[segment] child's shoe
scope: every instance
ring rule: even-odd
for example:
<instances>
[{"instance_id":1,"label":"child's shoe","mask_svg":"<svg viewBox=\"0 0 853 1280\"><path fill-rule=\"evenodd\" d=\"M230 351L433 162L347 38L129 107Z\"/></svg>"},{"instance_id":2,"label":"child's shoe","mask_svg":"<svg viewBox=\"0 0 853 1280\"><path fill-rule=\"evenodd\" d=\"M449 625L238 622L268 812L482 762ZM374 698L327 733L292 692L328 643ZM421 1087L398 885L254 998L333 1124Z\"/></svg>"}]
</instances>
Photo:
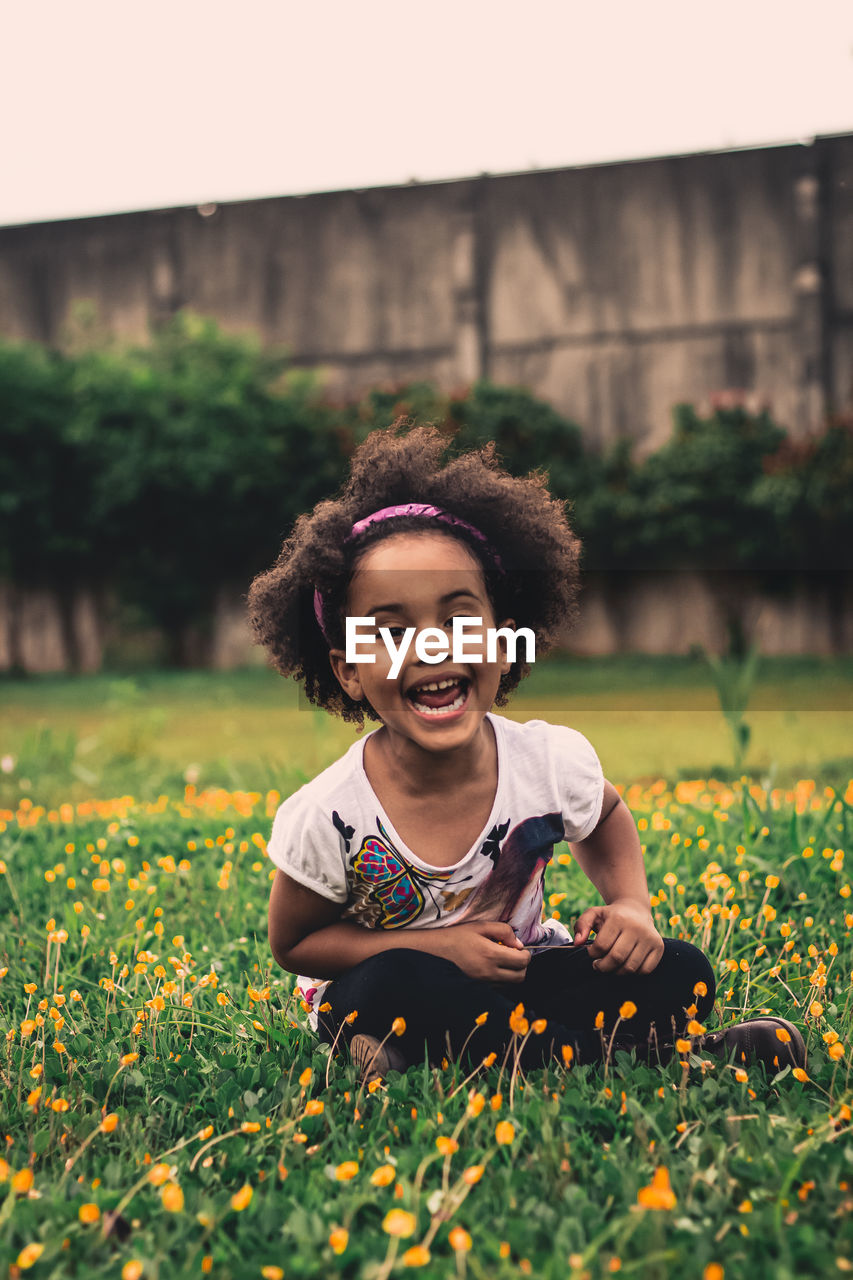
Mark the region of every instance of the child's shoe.
<instances>
[{"instance_id":1,"label":"child's shoe","mask_svg":"<svg viewBox=\"0 0 853 1280\"><path fill-rule=\"evenodd\" d=\"M738 1023L724 1030L704 1035L694 1042L694 1052L710 1054L740 1065L750 1062L761 1062L768 1071L782 1069L787 1065L804 1068L806 1057L805 1044L799 1031L790 1021L777 1017L765 1016Z\"/></svg>"},{"instance_id":2,"label":"child's shoe","mask_svg":"<svg viewBox=\"0 0 853 1280\"><path fill-rule=\"evenodd\" d=\"M390 1069L405 1073L408 1064L401 1050L395 1044L383 1043L375 1037L367 1034L356 1034L351 1040L349 1046L351 1058L361 1070L360 1085L368 1085L373 1081L384 1077Z\"/></svg>"}]
</instances>

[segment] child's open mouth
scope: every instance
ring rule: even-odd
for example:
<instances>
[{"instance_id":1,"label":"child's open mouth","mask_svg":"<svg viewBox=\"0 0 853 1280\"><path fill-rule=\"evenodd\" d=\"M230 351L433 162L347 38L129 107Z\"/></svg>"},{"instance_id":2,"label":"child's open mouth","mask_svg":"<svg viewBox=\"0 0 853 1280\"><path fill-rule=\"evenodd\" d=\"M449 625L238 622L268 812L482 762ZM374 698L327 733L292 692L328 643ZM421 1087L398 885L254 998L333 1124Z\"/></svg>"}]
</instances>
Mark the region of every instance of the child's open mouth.
<instances>
[{"instance_id":1,"label":"child's open mouth","mask_svg":"<svg viewBox=\"0 0 853 1280\"><path fill-rule=\"evenodd\" d=\"M467 677L453 677L423 683L408 692L407 696L415 709L419 714L432 718L436 718L450 715L462 709L466 703L471 682Z\"/></svg>"}]
</instances>

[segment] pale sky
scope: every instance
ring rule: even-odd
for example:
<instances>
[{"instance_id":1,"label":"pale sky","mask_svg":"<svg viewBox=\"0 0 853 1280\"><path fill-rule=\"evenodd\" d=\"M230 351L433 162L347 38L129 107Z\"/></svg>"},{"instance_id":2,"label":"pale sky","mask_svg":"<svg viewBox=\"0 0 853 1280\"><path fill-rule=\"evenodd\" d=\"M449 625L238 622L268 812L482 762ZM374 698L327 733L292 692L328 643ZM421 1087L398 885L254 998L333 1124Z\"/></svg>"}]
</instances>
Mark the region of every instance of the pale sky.
<instances>
[{"instance_id":1,"label":"pale sky","mask_svg":"<svg viewBox=\"0 0 853 1280\"><path fill-rule=\"evenodd\" d=\"M811 139L815 134L853 131L853 3L849 0L725 0L701 5L685 0L368 0L149 0L142 6L122 0L45 0L41 5L7 4L0 22L3 54L0 64L0 224L457 177Z\"/></svg>"}]
</instances>

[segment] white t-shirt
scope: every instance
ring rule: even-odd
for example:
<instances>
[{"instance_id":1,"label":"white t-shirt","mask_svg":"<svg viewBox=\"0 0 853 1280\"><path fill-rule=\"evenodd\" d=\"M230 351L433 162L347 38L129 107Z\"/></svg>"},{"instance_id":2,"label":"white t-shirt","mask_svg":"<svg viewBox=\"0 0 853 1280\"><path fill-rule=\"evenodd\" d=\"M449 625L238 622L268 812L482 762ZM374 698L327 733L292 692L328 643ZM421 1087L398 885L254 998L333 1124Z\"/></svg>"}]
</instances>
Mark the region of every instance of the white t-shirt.
<instances>
[{"instance_id":1,"label":"white t-shirt","mask_svg":"<svg viewBox=\"0 0 853 1280\"><path fill-rule=\"evenodd\" d=\"M557 842L584 840L597 825L602 807L604 780L598 756L586 738L576 730L535 719L522 724L488 712L497 745L498 781L491 814L468 852L452 866L435 866L414 854L399 837L368 780L363 761L366 736L355 742L341 758L284 801L277 810L267 851L273 863L300 884L333 901L346 904L341 919L367 927L391 929L444 927L478 919L507 921L525 945L571 942L569 931L558 921L543 918L544 871ZM297 989L310 1006L309 1023L317 1030L317 1011L329 980L298 976ZM420 846L429 844L427 832Z\"/></svg>"}]
</instances>

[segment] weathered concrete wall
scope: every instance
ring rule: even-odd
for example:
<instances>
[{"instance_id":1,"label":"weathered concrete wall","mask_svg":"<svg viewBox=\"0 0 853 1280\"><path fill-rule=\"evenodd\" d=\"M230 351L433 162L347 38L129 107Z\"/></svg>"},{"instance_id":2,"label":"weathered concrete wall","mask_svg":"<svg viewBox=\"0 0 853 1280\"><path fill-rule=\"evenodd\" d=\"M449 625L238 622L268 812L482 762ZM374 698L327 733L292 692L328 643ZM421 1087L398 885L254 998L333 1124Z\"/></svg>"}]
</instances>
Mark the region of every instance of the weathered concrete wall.
<instances>
[{"instance_id":1,"label":"weathered concrete wall","mask_svg":"<svg viewBox=\"0 0 853 1280\"><path fill-rule=\"evenodd\" d=\"M732 583L689 573L611 575L606 581L589 576L583 584L578 624L564 638L568 651L586 656L628 653L687 654L696 644L716 653L728 650L727 605L732 599ZM72 628L65 627L59 601L43 590L23 591L0 587L0 671L19 670L35 673L101 669L105 651L122 665L160 663L169 649L161 632L124 631L113 616L106 625L97 617L90 596L81 593L71 612ZM763 596L748 584L737 584L737 613L747 637L758 641L762 654L839 656L853 651L853 580L841 595L833 595L824 582L810 580L782 599ZM266 662L265 652L253 644L246 617L245 591L224 588L219 592L211 634L203 640L190 634L185 657L192 663L223 671Z\"/></svg>"},{"instance_id":2,"label":"weathered concrete wall","mask_svg":"<svg viewBox=\"0 0 853 1280\"><path fill-rule=\"evenodd\" d=\"M251 330L290 349L299 364L323 368L332 396L356 396L372 386L424 377L452 390L485 373L498 382L522 383L576 420L596 443L631 435L646 453L668 437L674 402L702 402L719 389L738 387L769 403L777 419L797 434L818 424L825 409L853 407L853 134L794 145L452 182L225 204L211 210L187 208L0 229L0 334L60 344L70 306L78 298L94 299L106 329L127 337L144 338L149 325L185 305L216 318L229 330Z\"/></svg>"}]
</instances>

